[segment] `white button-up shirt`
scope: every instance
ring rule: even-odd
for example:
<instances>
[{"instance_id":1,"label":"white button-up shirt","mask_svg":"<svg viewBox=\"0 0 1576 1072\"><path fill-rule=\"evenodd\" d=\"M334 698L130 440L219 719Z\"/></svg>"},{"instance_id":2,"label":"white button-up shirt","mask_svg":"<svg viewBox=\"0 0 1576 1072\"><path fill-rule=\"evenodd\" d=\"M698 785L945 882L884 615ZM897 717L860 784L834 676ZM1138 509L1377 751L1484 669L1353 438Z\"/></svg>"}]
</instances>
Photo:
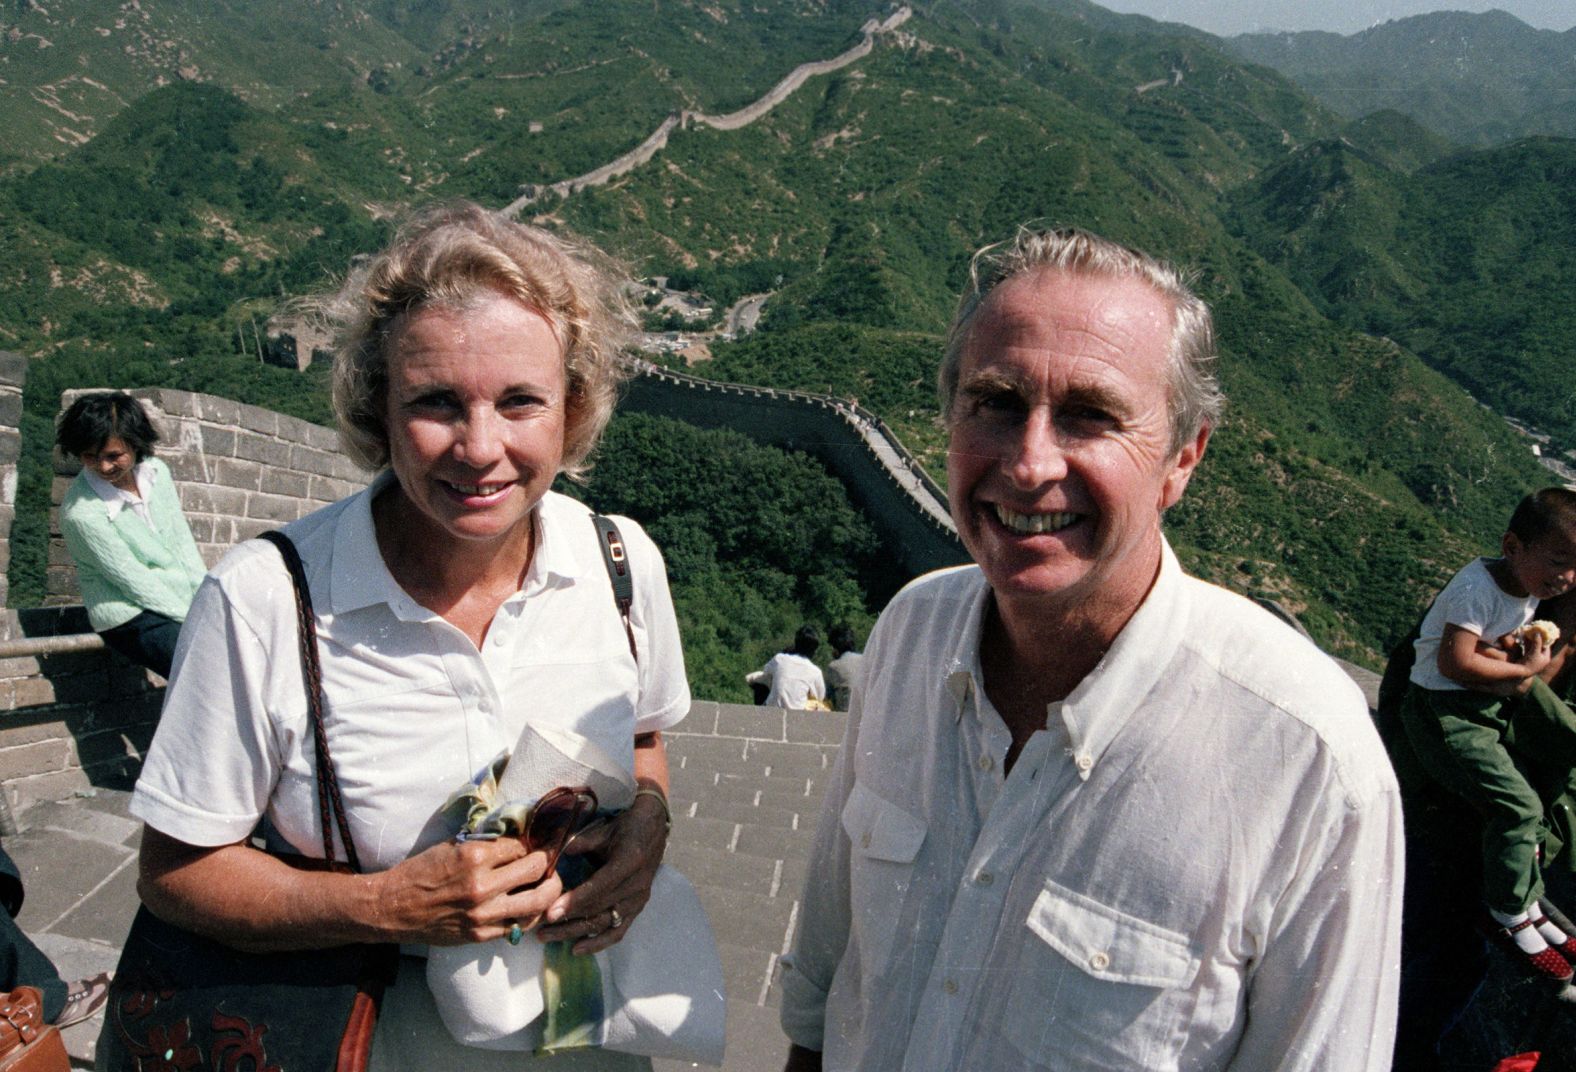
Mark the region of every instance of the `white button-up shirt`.
<instances>
[{"instance_id":1,"label":"white button-up shirt","mask_svg":"<svg viewBox=\"0 0 1576 1072\"><path fill-rule=\"evenodd\" d=\"M784 975L783 1026L794 1043L823 1052L827 1072L1002 1070L1388 1070L1398 980L1402 831L1396 784L1358 688L1307 640L1246 600L1184 575L1167 546L1155 587L1096 669L1064 701L1050 705L1046 730L1033 734L1008 776L1001 773L1011 734L980 688L979 637L990 590L976 566L936 573L911 584L884 612L866 649L865 675L817 835L794 951Z\"/></svg>"},{"instance_id":2,"label":"white button-up shirt","mask_svg":"<svg viewBox=\"0 0 1576 1072\"><path fill-rule=\"evenodd\" d=\"M88 484L104 503L109 519L113 522L123 508L131 508L136 516L152 528L153 524L147 505L158 476L156 467L143 460L132 468L133 479L137 489L136 494L117 487L86 467L82 471Z\"/></svg>"}]
</instances>

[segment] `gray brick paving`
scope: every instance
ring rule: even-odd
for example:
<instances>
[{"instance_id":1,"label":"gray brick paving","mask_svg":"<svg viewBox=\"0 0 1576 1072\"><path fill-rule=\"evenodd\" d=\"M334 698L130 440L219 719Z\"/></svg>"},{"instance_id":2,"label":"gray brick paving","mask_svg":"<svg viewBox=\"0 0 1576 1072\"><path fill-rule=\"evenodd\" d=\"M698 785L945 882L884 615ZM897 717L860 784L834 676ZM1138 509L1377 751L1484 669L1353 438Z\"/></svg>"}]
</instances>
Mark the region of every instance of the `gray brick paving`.
<instances>
[{"instance_id":1,"label":"gray brick paving","mask_svg":"<svg viewBox=\"0 0 1576 1072\"><path fill-rule=\"evenodd\" d=\"M724 1072L776 1072L787 1048L778 1024L777 960L790 934L805 871L804 860L845 716L820 712L786 712L702 702L669 739L675 824L668 859L695 883L717 935L728 990L729 1038ZM140 828L127 812L128 792L101 788L90 795L36 805L18 817L22 832L4 841L23 873L28 897L19 919L68 980L112 968L136 907L135 854ZM97 1018L64 1033L75 1066L89 1068L100 1022ZM657 1072L674 1072L696 1066L659 1060Z\"/></svg>"}]
</instances>

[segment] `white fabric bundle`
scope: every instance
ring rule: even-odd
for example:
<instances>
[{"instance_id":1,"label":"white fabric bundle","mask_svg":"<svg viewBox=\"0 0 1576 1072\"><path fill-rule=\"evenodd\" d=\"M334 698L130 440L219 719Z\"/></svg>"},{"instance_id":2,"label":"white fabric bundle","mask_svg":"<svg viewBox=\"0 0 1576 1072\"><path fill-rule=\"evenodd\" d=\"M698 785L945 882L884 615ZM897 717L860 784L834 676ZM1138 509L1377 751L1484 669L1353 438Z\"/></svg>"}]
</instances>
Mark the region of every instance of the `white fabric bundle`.
<instances>
[{"instance_id":1,"label":"white fabric bundle","mask_svg":"<svg viewBox=\"0 0 1576 1072\"><path fill-rule=\"evenodd\" d=\"M602 1047L632 1053L721 1065L725 1032L722 972L714 938L693 886L675 870L663 865L655 877L649 901L618 944L596 956L601 975L605 1014L597 1042ZM503 941L429 949L426 980L445 1026L461 1044L496 1050L531 1050L540 1040L540 1032L526 1029L544 1013L542 979L543 947L531 938L515 946ZM603 811L622 811L634 801L635 778L594 743L560 728L527 726L498 782L499 809L534 802L555 787L591 786Z\"/></svg>"}]
</instances>

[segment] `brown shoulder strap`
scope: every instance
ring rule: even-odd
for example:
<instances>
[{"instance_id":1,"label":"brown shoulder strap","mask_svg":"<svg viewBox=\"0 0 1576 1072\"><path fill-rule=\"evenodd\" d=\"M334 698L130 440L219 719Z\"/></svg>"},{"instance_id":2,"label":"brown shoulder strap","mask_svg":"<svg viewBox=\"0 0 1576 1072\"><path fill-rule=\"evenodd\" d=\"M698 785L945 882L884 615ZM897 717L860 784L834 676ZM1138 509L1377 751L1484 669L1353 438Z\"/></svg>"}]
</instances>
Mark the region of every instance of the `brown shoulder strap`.
<instances>
[{"instance_id":1,"label":"brown shoulder strap","mask_svg":"<svg viewBox=\"0 0 1576 1072\"><path fill-rule=\"evenodd\" d=\"M598 533L598 542L612 586L616 605L621 617L632 656L638 665L639 658L630 618L634 592L632 573L625 545L617 525L608 517L598 514L592 514L591 520Z\"/></svg>"},{"instance_id":2,"label":"brown shoulder strap","mask_svg":"<svg viewBox=\"0 0 1576 1072\"><path fill-rule=\"evenodd\" d=\"M361 870L329 750L323 714L322 685L314 612L301 559L292 541L279 530L262 533L262 538L274 544L278 549L290 574L296 599L301 663L316 747L317 785L325 860L335 860L332 829L337 826L348 862L355 871Z\"/></svg>"}]
</instances>

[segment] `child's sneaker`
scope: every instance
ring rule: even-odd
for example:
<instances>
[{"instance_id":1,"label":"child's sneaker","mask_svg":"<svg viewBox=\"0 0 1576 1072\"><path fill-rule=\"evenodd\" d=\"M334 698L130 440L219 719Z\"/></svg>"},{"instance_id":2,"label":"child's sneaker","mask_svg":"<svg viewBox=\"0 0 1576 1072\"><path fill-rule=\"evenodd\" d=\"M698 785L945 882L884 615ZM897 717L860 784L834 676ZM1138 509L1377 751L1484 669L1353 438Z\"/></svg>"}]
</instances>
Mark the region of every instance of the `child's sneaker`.
<instances>
[{"instance_id":1,"label":"child's sneaker","mask_svg":"<svg viewBox=\"0 0 1576 1072\"><path fill-rule=\"evenodd\" d=\"M1515 942L1515 933L1534 926L1534 920L1530 918L1509 927L1502 926L1484 913L1484 922L1488 935L1530 969L1535 976L1557 983L1570 983L1576 973L1571 963L1560 951L1552 947L1547 947L1535 953L1526 952Z\"/></svg>"}]
</instances>

